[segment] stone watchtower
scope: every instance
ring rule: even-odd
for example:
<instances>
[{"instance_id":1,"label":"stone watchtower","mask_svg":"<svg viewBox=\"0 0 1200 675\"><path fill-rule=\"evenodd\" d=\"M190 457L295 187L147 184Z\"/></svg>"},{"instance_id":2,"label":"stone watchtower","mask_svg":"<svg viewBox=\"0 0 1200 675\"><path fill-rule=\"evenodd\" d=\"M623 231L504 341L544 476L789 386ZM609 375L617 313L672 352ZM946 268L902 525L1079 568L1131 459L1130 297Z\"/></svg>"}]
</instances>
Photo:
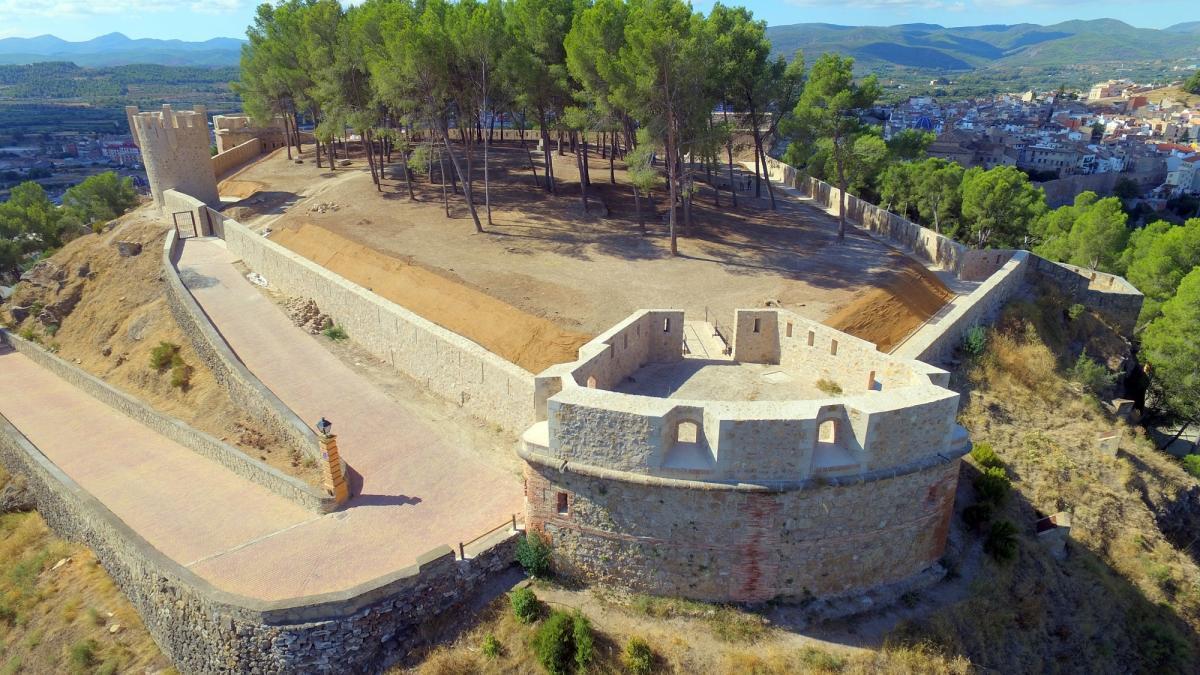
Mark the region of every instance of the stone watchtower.
<instances>
[{"instance_id":1,"label":"stone watchtower","mask_svg":"<svg viewBox=\"0 0 1200 675\"><path fill-rule=\"evenodd\" d=\"M198 105L191 111L174 111L169 104L163 104L161 111L140 112L136 106L126 106L126 112L134 142L140 149L155 204L161 211L164 206L163 192L172 189L182 192L211 205L219 204L219 196L211 159L211 143L205 106Z\"/></svg>"}]
</instances>

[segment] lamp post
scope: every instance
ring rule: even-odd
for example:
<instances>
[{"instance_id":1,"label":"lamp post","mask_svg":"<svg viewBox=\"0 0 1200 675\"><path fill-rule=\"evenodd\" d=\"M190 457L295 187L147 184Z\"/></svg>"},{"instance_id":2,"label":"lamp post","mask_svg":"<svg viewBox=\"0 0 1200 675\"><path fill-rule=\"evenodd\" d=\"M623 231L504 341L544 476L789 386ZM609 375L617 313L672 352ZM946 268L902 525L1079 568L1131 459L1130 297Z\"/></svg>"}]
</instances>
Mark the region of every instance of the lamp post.
<instances>
[{"instance_id":1,"label":"lamp post","mask_svg":"<svg viewBox=\"0 0 1200 675\"><path fill-rule=\"evenodd\" d=\"M315 426L319 434L318 439L321 450L322 460L323 485L328 494L332 495L339 506L349 498L349 489L344 477L335 435L331 434L332 423L322 416Z\"/></svg>"}]
</instances>

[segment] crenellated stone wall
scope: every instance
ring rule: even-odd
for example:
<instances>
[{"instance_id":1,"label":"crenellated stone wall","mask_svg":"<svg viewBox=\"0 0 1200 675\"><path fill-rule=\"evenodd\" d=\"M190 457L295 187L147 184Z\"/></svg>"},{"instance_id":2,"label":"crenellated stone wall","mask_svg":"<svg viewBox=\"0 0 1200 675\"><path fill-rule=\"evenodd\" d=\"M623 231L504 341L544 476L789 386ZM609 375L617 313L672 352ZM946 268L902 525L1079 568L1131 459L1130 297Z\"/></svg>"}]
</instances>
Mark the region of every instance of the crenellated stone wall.
<instances>
[{"instance_id":1,"label":"crenellated stone wall","mask_svg":"<svg viewBox=\"0 0 1200 675\"><path fill-rule=\"evenodd\" d=\"M163 212L165 205L163 192L170 188L210 204L219 204L219 197L211 159L211 143L206 110L202 105L195 106L193 111L176 111L165 103L159 111L139 112L137 106L126 106L126 115L135 144L139 147L156 206Z\"/></svg>"}]
</instances>

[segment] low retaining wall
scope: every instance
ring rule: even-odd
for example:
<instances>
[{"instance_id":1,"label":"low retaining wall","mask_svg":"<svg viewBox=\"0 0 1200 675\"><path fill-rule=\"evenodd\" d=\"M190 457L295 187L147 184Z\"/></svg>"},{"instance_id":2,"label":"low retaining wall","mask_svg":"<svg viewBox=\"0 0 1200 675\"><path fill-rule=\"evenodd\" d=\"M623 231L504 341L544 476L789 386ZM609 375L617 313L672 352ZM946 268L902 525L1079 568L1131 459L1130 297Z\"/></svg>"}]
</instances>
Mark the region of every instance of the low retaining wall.
<instances>
[{"instance_id":1,"label":"low retaining wall","mask_svg":"<svg viewBox=\"0 0 1200 675\"><path fill-rule=\"evenodd\" d=\"M167 305L172 315L183 329L196 352L234 402L253 419L281 437L286 445L315 460L321 460L321 452L315 432L307 425L247 368L233 352L179 278L176 265L180 251L180 241L174 231L168 231L162 254L162 267L166 288Z\"/></svg>"},{"instance_id":2,"label":"low retaining wall","mask_svg":"<svg viewBox=\"0 0 1200 675\"><path fill-rule=\"evenodd\" d=\"M333 497L246 454L210 435L200 431L175 418L156 411L146 404L20 337L0 331L0 341L9 344L24 355L87 394L158 433L223 466L240 476L262 486L308 510L323 513L334 510L337 505Z\"/></svg>"},{"instance_id":3,"label":"low retaining wall","mask_svg":"<svg viewBox=\"0 0 1200 675\"><path fill-rule=\"evenodd\" d=\"M264 142L256 138L244 142L232 148L211 157L211 162L215 177L219 179L228 172L246 163L262 154L264 147Z\"/></svg>"},{"instance_id":4,"label":"low retaining wall","mask_svg":"<svg viewBox=\"0 0 1200 675\"><path fill-rule=\"evenodd\" d=\"M951 271L962 281L984 281L968 295L956 298L893 351L897 356L935 362L949 357L969 327L991 321L1005 302L1018 291L1030 274L1057 287L1077 302L1098 313L1126 335L1131 334L1143 301L1143 295L1123 278L1046 260L1030 252L1004 249L974 249L849 194L845 195L846 215L849 220L935 267ZM793 167L769 157L767 167L771 178L810 196L816 203L836 214L839 207L839 190L825 182L803 175Z\"/></svg>"},{"instance_id":5,"label":"low retaining wall","mask_svg":"<svg viewBox=\"0 0 1200 675\"><path fill-rule=\"evenodd\" d=\"M496 425L516 436L534 422L534 378L532 374L467 339L428 320L253 232L241 224L210 210L211 215L231 251L285 294L313 299L323 311L344 327L352 339L401 372L417 381L430 391L459 405L478 418Z\"/></svg>"},{"instance_id":6,"label":"low retaining wall","mask_svg":"<svg viewBox=\"0 0 1200 675\"><path fill-rule=\"evenodd\" d=\"M0 460L9 471L26 475L40 514L56 534L88 546L141 615L154 640L179 669L185 673L248 672L378 672L392 665L411 649L431 641L430 625L454 620L469 597L491 577L512 564L517 533L499 532L480 544L481 553L467 560L457 560L449 546L441 546L417 558L416 564L344 592L265 603L222 591L162 554L59 469L0 414Z\"/></svg>"}]
</instances>

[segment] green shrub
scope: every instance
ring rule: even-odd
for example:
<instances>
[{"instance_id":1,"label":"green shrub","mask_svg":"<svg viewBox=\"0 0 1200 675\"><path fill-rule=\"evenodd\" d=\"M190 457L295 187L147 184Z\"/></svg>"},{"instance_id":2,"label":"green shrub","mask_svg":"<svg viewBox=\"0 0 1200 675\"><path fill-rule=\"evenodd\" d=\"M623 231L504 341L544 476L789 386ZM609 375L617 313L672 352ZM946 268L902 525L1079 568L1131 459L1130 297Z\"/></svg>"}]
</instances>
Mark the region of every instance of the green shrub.
<instances>
[{"instance_id":1,"label":"green shrub","mask_svg":"<svg viewBox=\"0 0 1200 675\"><path fill-rule=\"evenodd\" d=\"M1200 455L1190 454L1182 458L1182 463L1185 470L1194 477L1200 478Z\"/></svg>"},{"instance_id":2,"label":"green shrub","mask_svg":"<svg viewBox=\"0 0 1200 675\"><path fill-rule=\"evenodd\" d=\"M1004 469L1000 467L989 467L974 479L973 484L980 501L998 505L1005 500L1011 487L1011 483L1006 474Z\"/></svg>"},{"instance_id":3,"label":"green shrub","mask_svg":"<svg viewBox=\"0 0 1200 675\"><path fill-rule=\"evenodd\" d=\"M572 618L572 628L576 667L580 671L586 671L594 657L595 649L593 631L589 620L581 613L576 611Z\"/></svg>"},{"instance_id":4,"label":"green shrub","mask_svg":"<svg viewBox=\"0 0 1200 675\"><path fill-rule=\"evenodd\" d=\"M150 365L152 369L157 371L162 372L172 365L172 361L175 359L180 348L179 345L167 342L160 342L158 346L154 347L151 352L150 359Z\"/></svg>"},{"instance_id":5,"label":"green shrub","mask_svg":"<svg viewBox=\"0 0 1200 675\"><path fill-rule=\"evenodd\" d=\"M339 341L347 339L348 335L344 329L344 328L339 325L328 325L322 332L325 336L334 341Z\"/></svg>"},{"instance_id":6,"label":"green shrub","mask_svg":"<svg viewBox=\"0 0 1200 675\"><path fill-rule=\"evenodd\" d=\"M517 562L532 576L538 578L546 578L552 575L552 552L549 537L542 532L528 532L517 542L516 553Z\"/></svg>"},{"instance_id":7,"label":"green shrub","mask_svg":"<svg viewBox=\"0 0 1200 675\"><path fill-rule=\"evenodd\" d=\"M83 672L89 670L94 664L96 659L95 655L99 645L94 640L88 639L74 643L70 648L69 653L69 661L74 670L78 672Z\"/></svg>"},{"instance_id":8,"label":"green shrub","mask_svg":"<svg viewBox=\"0 0 1200 675\"><path fill-rule=\"evenodd\" d=\"M640 637L631 637L626 645L622 657L622 661L625 668L631 675L649 675L653 669L653 653L648 643Z\"/></svg>"},{"instance_id":9,"label":"green shrub","mask_svg":"<svg viewBox=\"0 0 1200 675\"><path fill-rule=\"evenodd\" d=\"M45 326L45 333L50 337L54 337L60 328L60 325L57 323L52 323Z\"/></svg>"},{"instance_id":10,"label":"green shrub","mask_svg":"<svg viewBox=\"0 0 1200 675\"><path fill-rule=\"evenodd\" d=\"M1117 377L1115 373L1110 373L1106 367L1081 353L1076 362L1068 372L1069 378L1079 384L1087 391L1093 393L1099 393L1114 383Z\"/></svg>"},{"instance_id":11,"label":"green shrub","mask_svg":"<svg viewBox=\"0 0 1200 675\"><path fill-rule=\"evenodd\" d=\"M95 675L116 675L119 671L119 662L115 659L107 659L95 670Z\"/></svg>"},{"instance_id":12,"label":"green shrub","mask_svg":"<svg viewBox=\"0 0 1200 675\"><path fill-rule=\"evenodd\" d=\"M517 619L523 623L528 624L532 623L536 621L541 612L541 604L532 590L528 588L520 588L509 593L510 604Z\"/></svg>"},{"instance_id":13,"label":"green shrub","mask_svg":"<svg viewBox=\"0 0 1200 675\"><path fill-rule=\"evenodd\" d=\"M986 330L982 326L974 325L967 329L963 337L962 347L963 351L970 355L975 356L982 354L986 346L987 338Z\"/></svg>"},{"instance_id":14,"label":"green shrub","mask_svg":"<svg viewBox=\"0 0 1200 675\"><path fill-rule=\"evenodd\" d=\"M824 672L838 672L844 670L847 664L846 659L839 655L811 647L805 647L800 652L799 658L801 663L808 669Z\"/></svg>"},{"instance_id":15,"label":"green shrub","mask_svg":"<svg viewBox=\"0 0 1200 675\"><path fill-rule=\"evenodd\" d=\"M26 326L19 331L18 336L29 342L37 343L41 344L41 338L34 331L32 325Z\"/></svg>"},{"instance_id":16,"label":"green shrub","mask_svg":"<svg viewBox=\"0 0 1200 675\"><path fill-rule=\"evenodd\" d=\"M181 356L176 352L171 358L171 385L180 389L186 391L190 385L190 378L194 371L193 367L184 362Z\"/></svg>"},{"instance_id":17,"label":"green shrub","mask_svg":"<svg viewBox=\"0 0 1200 675\"><path fill-rule=\"evenodd\" d=\"M1011 560L1017 555L1017 527L1008 520L1001 520L993 523L984 542L984 551L988 553L997 561L1004 562Z\"/></svg>"},{"instance_id":18,"label":"green shrub","mask_svg":"<svg viewBox=\"0 0 1200 675\"><path fill-rule=\"evenodd\" d=\"M489 659L494 659L500 656L503 650L502 645L493 633L488 633L484 638L481 648L482 653Z\"/></svg>"},{"instance_id":19,"label":"green shrub","mask_svg":"<svg viewBox=\"0 0 1200 675\"><path fill-rule=\"evenodd\" d=\"M1154 673L1177 672L1184 672L1191 657L1192 648L1174 627L1163 623L1155 619L1147 619L1136 627L1136 635L1137 653L1141 660L1140 672Z\"/></svg>"},{"instance_id":20,"label":"green shrub","mask_svg":"<svg viewBox=\"0 0 1200 675\"><path fill-rule=\"evenodd\" d=\"M990 503L981 503L973 504L965 508L962 515L964 521L973 529L978 529L992 518L993 507Z\"/></svg>"},{"instance_id":21,"label":"green shrub","mask_svg":"<svg viewBox=\"0 0 1200 675\"><path fill-rule=\"evenodd\" d=\"M532 640L532 647L539 662L550 675L560 675L568 673L574 658L573 629L573 617L566 612L555 611L537 629Z\"/></svg>"},{"instance_id":22,"label":"green shrub","mask_svg":"<svg viewBox=\"0 0 1200 675\"><path fill-rule=\"evenodd\" d=\"M1077 320L1085 311L1085 307L1081 304L1077 303L1070 306L1067 310L1068 318L1072 321Z\"/></svg>"},{"instance_id":23,"label":"green shrub","mask_svg":"<svg viewBox=\"0 0 1200 675\"><path fill-rule=\"evenodd\" d=\"M973 445L970 455L980 466L984 468L1003 467L1003 463L995 452L991 444L986 442L980 442Z\"/></svg>"},{"instance_id":24,"label":"green shrub","mask_svg":"<svg viewBox=\"0 0 1200 675\"><path fill-rule=\"evenodd\" d=\"M831 396L841 395L844 392L840 385L836 382L826 378L819 378L816 383L816 387L824 394Z\"/></svg>"}]
</instances>

